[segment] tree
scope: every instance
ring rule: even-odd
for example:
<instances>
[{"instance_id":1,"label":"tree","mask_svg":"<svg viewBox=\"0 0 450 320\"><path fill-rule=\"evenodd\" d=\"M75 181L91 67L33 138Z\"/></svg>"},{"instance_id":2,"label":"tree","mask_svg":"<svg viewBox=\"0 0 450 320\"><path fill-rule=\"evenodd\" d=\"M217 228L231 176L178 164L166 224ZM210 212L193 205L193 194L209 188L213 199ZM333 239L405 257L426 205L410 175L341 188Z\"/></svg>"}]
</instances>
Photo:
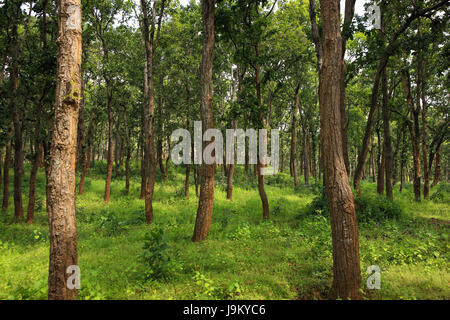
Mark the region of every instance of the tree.
<instances>
[{"instance_id":1,"label":"tree","mask_svg":"<svg viewBox=\"0 0 450 320\"><path fill-rule=\"evenodd\" d=\"M331 295L335 297L356 299L360 298L359 289L361 284L359 254L357 222L353 196L350 186L345 165L343 150L340 105L342 83L340 80L343 75L342 39L340 27L339 0L320 0L323 34L323 42L321 46L320 69L319 73L320 81L319 89L321 138L323 155L324 178L326 195L330 210L333 248L333 283Z\"/></svg>"},{"instance_id":2,"label":"tree","mask_svg":"<svg viewBox=\"0 0 450 320\"><path fill-rule=\"evenodd\" d=\"M142 22L142 31L144 40L146 57L147 89L145 95L147 100L143 115L144 122L143 127L144 137L144 159L143 164L146 169L142 171L146 176L145 209L146 220L149 225L153 219L153 208L152 204L155 180L156 158L155 156L154 135L154 59L156 50L158 46L162 20L165 6L165 0L161 0L158 21L156 21L156 11L158 2L154 1L153 7L151 13L151 19L149 22L149 13L147 0L141 0L141 9L143 17Z\"/></svg>"},{"instance_id":3,"label":"tree","mask_svg":"<svg viewBox=\"0 0 450 320\"><path fill-rule=\"evenodd\" d=\"M214 127L213 116L213 87L212 76L214 53L214 20L215 4L214 0L202 0L203 41L203 46L201 68L201 72L200 111L202 119L202 132ZM210 164L202 163L201 170L201 180L199 202L193 237L191 241L196 242L206 239L208 235L212 216L214 196L214 182L215 164ZM204 141L202 150L208 145Z\"/></svg>"},{"instance_id":4,"label":"tree","mask_svg":"<svg viewBox=\"0 0 450 320\"><path fill-rule=\"evenodd\" d=\"M47 196L50 236L50 254L48 288L48 297L55 300L76 299L79 292L75 289L69 289L67 285L68 275L67 268L72 265L77 265L77 233L75 211L75 181L78 113L81 96L81 53L82 49L81 24L81 5L80 0L58 0L59 21L58 46L58 66L55 110L51 138L50 156L48 170Z\"/></svg>"}]
</instances>

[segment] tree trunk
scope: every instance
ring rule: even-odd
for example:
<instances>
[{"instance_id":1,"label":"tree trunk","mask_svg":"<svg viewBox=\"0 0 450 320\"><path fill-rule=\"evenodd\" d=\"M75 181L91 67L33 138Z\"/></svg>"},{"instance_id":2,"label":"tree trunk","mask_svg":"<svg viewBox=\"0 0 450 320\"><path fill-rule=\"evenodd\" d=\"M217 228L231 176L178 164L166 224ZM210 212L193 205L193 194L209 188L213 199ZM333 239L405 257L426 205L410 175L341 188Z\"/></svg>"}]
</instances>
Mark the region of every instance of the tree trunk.
<instances>
[{"instance_id":1,"label":"tree trunk","mask_svg":"<svg viewBox=\"0 0 450 320\"><path fill-rule=\"evenodd\" d=\"M414 178L413 183L415 198L416 202L421 200L420 190L421 172L420 158L419 125L418 117L419 111L416 107L415 109L412 99L410 84L410 78L408 70L402 70L402 84L405 95L407 98L407 102L410 112L411 122L407 122L409 129L411 137L412 146L412 150L414 169Z\"/></svg>"},{"instance_id":2,"label":"tree trunk","mask_svg":"<svg viewBox=\"0 0 450 320\"><path fill-rule=\"evenodd\" d=\"M69 299L77 299L78 295L77 288L70 289L67 282L71 274L66 272L68 267L77 264L77 236L75 204L77 132L78 114L81 92L81 5L79 0L58 0L59 23L58 52L58 68L55 109L53 126L51 136L51 145L48 171L47 196L50 238L50 255L48 285L48 298L52 300Z\"/></svg>"},{"instance_id":3,"label":"tree trunk","mask_svg":"<svg viewBox=\"0 0 450 320\"><path fill-rule=\"evenodd\" d=\"M158 44L162 18L164 11L165 0L161 1L156 37L155 38L156 18L156 9L157 1L154 1L152 11L151 24L149 19L146 0L141 0L141 7L143 14L143 35L145 46L147 73L148 90L146 95L147 101L144 110L144 133L145 137L144 142L144 161L146 178L145 197L145 213L147 225L153 221L153 208L152 204L155 180L156 162L154 140L154 57Z\"/></svg>"},{"instance_id":4,"label":"tree trunk","mask_svg":"<svg viewBox=\"0 0 450 320\"><path fill-rule=\"evenodd\" d=\"M340 110L342 65L342 41L340 28L339 7L339 0L320 0L321 5L323 26L323 64L320 70L320 111L321 137L323 145L323 156L326 197L330 208L334 264L333 271L334 278L331 295L335 297L356 299L360 298L359 289L361 285L357 223L353 197L348 178L343 155Z\"/></svg>"},{"instance_id":5,"label":"tree trunk","mask_svg":"<svg viewBox=\"0 0 450 320\"><path fill-rule=\"evenodd\" d=\"M382 104L382 113L384 134L384 138L383 140L384 144L383 146L385 182L386 195L389 199L393 200L392 170L393 164L392 147L390 125L390 113L388 103L387 78L386 71L386 67L385 67L382 74L382 93L383 97Z\"/></svg>"},{"instance_id":6,"label":"tree trunk","mask_svg":"<svg viewBox=\"0 0 450 320\"><path fill-rule=\"evenodd\" d=\"M299 185L298 173L297 168L297 126L296 128L297 121L297 117L299 110L299 86L297 86L295 93L295 103L293 107L292 114L291 137L291 154L290 158L291 168L291 174L294 179L294 186L296 189Z\"/></svg>"},{"instance_id":7,"label":"tree trunk","mask_svg":"<svg viewBox=\"0 0 450 320\"><path fill-rule=\"evenodd\" d=\"M441 179L441 160L440 162L441 145L438 149L438 150L435 157L435 164L434 179L432 184L431 187L433 187L437 185Z\"/></svg>"},{"instance_id":8,"label":"tree trunk","mask_svg":"<svg viewBox=\"0 0 450 320\"><path fill-rule=\"evenodd\" d=\"M422 110L421 114L422 126L422 153L423 157L424 179L423 193L424 199L429 198L430 182L430 173L427 156L427 111L426 90L426 86L424 66L424 54L423 49L420 49L418 56L418 93L420 92L420 98L418 94L417 101L418 106L422 101ZM421 35L421 21L419 17L418 22L418 32L419 38Z\"/></svg>"},{"instance_id":9,"label":"tree trunk","mask_svg":"<svg viewBox=\"0 0 450 320\"><path fill-rule=\"evenodd\" d=\"M213 118L213 107L212 103L213 97L213 88L212 75L214 52L214 24L215 0L202 0L203 39L203 46L201 66L201 90L200 94L201 104L200 109L202 120L202 126L204 131L214 127ZM214 195L214 182L215 164L210 165L203 163L201 167L201 179L199 203L193 237L192 241L197 242L205 239L208 235L212 216ZM204 141L202 151L208 145Z\"/></svg>"},{"instance_id":10,"label":"tree trunk","mask_svg":"<svg viewBox=\"0 0 450 320\"><path fill-rule=\"evenodd\" d=\"M92 143L92 139L94 122L95 116L95 111L93 111L91 115L90 121L89 123L87 135L85 139L87 142L87 146L83 146L82 149L82 171L80 179L79 188L78 194L81 195L84 193L85 179L87 172L89 168L90 158L90 151Z\"/></svg>"},{"instance_id":11,"label":"tree trunk","mask_svg":"<svg viewBox=\"0 0 450 320\"><path fill-rule=\"evenodd\" d=\"M14 215L16 219L23 219L23 212L22 193L21 188L22 184L23 166L24 155L23 150L23 143L22 120L17 102L19 73L19 61L20 51L18 39L18 25L17 20L20 10L19 5L13 2L12 26L11 45L12 50L10 78L10 110L13 122L14 132L14 205L15 211Z\"/></svg>"},{"instance_id":12,"label":"tree trunk","mask_svg":"<svg viewBox=\"0 0 450 320\"><path fill-rule=\"evenodd\" d=\"M11 161L12 141L11 143L12 129L13 126L11 121L10 124L8 131L8 141L6 145L6 146L3 170L3 193L2 210L5 211L8 209L9 203L9 172Z\"/></svg>"},{"instance_id":13,"label":"tree trunk","mask_svg":"<svg viewBox=\"0 0 450 320\"><path fill-rule=\"evenodd\" d=\"M41 101L38 101L36 112L36 123L34 136L35 152L33 158L33 162L31 171L30 175L29 186L29 200L27 210L27 215L26 224L32 224L34 217L34 211L36 196L36 186L35 186L39 165L40 155L42 151L41 148L41 143L39 138L41 129L41 123L40 119L41 113Z\"/></svg>"},{"instance_id":14,"label":"tree trunk","mask_svg":"<svg viewBox=\"0 0 450 320\"><path fill-rule=\"evenodd\" d=\"M107 205L110 200L111 184L114 156L114 152L113 129L113 122L112 99L112 89L109 83L107 83L107 89L108 93L107 96L107 105L108 127L108 135L107 158L107 174L105 184L105 191L104 200Z\"/></svg>"},{"instance_id":15,"label":"tree trunk","mask_svg":"<svg viewBox=\"0 0 450 320\"><path fill-rule=\"evenodd\" d=\"M125 194L127 195L129 194L130 184L130 171L131 151L130 132L127 119L127 109L128 108L124 107L124 117L123 117L125 129L125 134L126 142L125 140L126 146L126 150L125 171L125 180L126 178L125 185Z\"/></svg>"}]
</instances>

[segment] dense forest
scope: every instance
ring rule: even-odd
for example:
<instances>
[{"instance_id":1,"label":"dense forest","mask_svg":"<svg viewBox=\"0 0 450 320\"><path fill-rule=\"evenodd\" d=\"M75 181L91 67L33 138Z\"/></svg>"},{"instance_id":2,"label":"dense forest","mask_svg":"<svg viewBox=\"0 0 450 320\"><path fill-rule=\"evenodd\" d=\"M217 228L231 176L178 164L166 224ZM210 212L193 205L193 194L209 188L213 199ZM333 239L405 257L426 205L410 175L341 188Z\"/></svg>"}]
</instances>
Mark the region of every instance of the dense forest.
<instances>
[{"instance_id":1,"label":"dense forest","mask_svg":"<svg viewBox=\"0 0 450 320\"><path fill-rule=\"evenodd\" d=\"M449 248L450 142L450 84L449 1L435 0L200 0L0 0L0 201L0 299L384 299L450 299Z\"/></svg>"}]
</instances>

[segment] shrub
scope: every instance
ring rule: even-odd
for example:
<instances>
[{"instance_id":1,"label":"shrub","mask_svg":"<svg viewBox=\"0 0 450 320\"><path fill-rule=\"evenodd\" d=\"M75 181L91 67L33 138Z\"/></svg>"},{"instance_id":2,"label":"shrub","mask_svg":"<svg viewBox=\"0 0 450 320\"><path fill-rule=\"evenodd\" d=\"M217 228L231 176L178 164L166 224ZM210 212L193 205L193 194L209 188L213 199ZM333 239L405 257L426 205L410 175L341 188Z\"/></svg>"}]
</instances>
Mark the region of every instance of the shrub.
<instances>
[{"instance_id":1,"label":"shrub","mask_svg":"<svg viewBox=\"0 0 450 320\"><path fill-rule=\"evenodd\" d=\"M450 193L450 184L448 183L442 182L438 184L436 192L434 193L430 196L430 200L431 200L436 203L448 203L448 197Z\"/></svg>"},{"instance_id":2,"label":"shrub","mask_svg":"<svg viewBox=\"0 0 450 320\"><path fill-rule=\"evenodd\" d=\"M399 219L402 214L402 208L398 203L380 195L364 195L355 197L355 202L357 218L359 222L374 221L380 222L386 220ZM307 206L306 214L313 215L322 215L329 216L329 211L328 204L325 195L321 195L314 198L310 205Z\"/></svg>"},{"instance_id":3,"label":"shrub","mask_svg":"<svg viewBox=\"0 0 450 320\"><path fill-rule=\"evenodd\" d=\"M356 204L357 213L358 221L367 221L371 220L376 221L391 220L400 218L402 214L402 209L400 205L396 202L391 200L385 196L377 195L365 195L361 196L357 196L355 200Z\"/></svg>"},{"instance_id":4,"label":"shrub","mask_svg":"<svg viewBox=\"0 0 450 320\"><path fill-rule=\"evenodd\" d=\"M118 235L119 234L126 230L126 224L120 220L116 213L106 210L99 217L97 221L98 230L99 229L107 235L110 236Z\"/></svg>"},{"instance_id":5,"label":"shrub","mask_svg":"<svg viewBox=\"0 0 450 320\"><path fill-rule=\"evenodd\" d=\"M171 257L173 254L170 249L167 238L164 234L163 228L155 227L148 232L146 234L144 238L144 244L142 253L138 257L139 262L144 266L144 275L146 280L167 279L179 268Z\"/></svg>"}]
</instances>

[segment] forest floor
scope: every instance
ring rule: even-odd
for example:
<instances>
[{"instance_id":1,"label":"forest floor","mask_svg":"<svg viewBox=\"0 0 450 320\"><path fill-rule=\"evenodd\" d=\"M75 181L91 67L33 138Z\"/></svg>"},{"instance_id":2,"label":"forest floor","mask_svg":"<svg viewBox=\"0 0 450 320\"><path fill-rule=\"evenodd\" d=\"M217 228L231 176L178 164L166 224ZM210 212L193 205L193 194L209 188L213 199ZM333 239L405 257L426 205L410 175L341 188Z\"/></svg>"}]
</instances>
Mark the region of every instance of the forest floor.
<instances>
[{"instance_id":1,"label":"forest floor","mask_svg":"<svg viewBox=\"0 0 450 320\"><path fill-rule=\"evenodd\" d=\"M170 168L166 182L158 174L154 197L154 223L149 226L145 224L143 200L139 200L140 180L137 169L132 176L130 194L124 195L124 177L113 178L110 205L104 205L104 164L98 163L86 181L85 194L77 197L77 218L79 241L79 264L81 271L80 299L325 299L332 282L332 250L330 225L328 217L309 205L320 192L317 184L311 188L302 187L294 189L291 176L285 173L265 179L271 212L271 219L263 222L261 204L254 178L248 177L238 167L233 190L233 201L226 200L225 180L219 170L216 175L215 203L210 232L207 242L191 243L198 202L191 177L190 199L184 198L184 174L181 168ZM395 187L395 202L402 211L400 217L359 222L359 234L362 283L366 288L366 271L369 265L379 265L381 272L381 290L363 290L367 299L450 299L449 246L449 185L443 183L432 189L433 200L425 200L419 203L413 201L412 185L407 184L401 194L398 183ZM42 168L37 181L38 193L35 222L31 225L13 221L13 199L7 212L2 214L0 225L0 299L46 299L49 249L47 216L45 208L45 177ZM375 197L376 184L365 182L362 192ZM24 179L23 193L28 193L28 175ZM24 195L25 209L28 201Z\"/></svg>"}]
</instances>

